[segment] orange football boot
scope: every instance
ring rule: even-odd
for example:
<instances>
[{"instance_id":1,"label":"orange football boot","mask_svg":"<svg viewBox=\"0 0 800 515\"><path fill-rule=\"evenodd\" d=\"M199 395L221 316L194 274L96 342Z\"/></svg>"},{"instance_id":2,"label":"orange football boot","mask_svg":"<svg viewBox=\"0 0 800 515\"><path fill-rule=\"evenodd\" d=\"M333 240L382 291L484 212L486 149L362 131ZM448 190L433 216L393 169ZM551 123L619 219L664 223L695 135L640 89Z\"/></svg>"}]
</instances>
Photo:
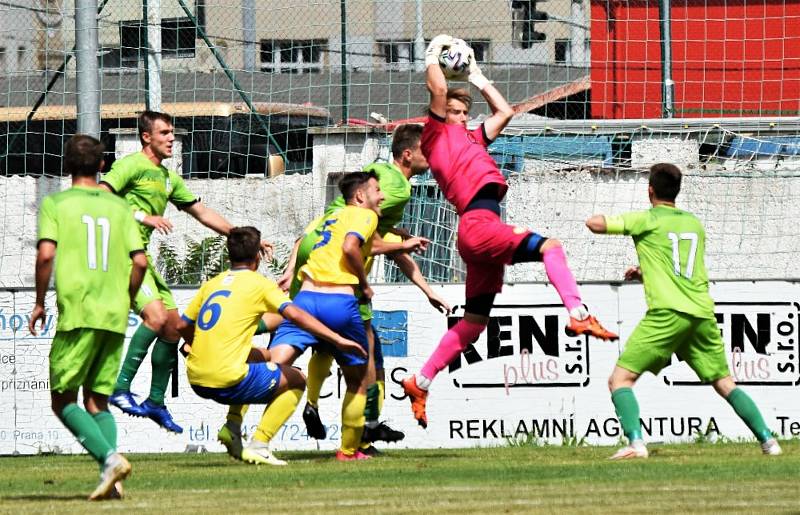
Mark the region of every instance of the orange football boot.
<instances>
[{"instance_id":1,"label":"orange football boot","mask_svg":"<svg viewBox=\"0 0 800 515\"><path fill-rule=\"evenodd\" d=\"M589 315L585 319L581 320L571 317L569 323L566 327L566 331L567 335L572 336L587 334L605 341L613 341L618 339L618 335L607 330L600 324L594 316Z\"/></svg>"},{"instance_id":2,"label":"orange football boot","mask_svg":"<svg viewBox=\"0 0 800 515\"><path fill-rule=\"evenodd\" d=\"M426 400L427 402L428 391L421 389L417 385L415 376L411 376L402 380L401 383L405 393L409 396L414 417L422 428L427 428Z\"/></svg>"}]
</instances>

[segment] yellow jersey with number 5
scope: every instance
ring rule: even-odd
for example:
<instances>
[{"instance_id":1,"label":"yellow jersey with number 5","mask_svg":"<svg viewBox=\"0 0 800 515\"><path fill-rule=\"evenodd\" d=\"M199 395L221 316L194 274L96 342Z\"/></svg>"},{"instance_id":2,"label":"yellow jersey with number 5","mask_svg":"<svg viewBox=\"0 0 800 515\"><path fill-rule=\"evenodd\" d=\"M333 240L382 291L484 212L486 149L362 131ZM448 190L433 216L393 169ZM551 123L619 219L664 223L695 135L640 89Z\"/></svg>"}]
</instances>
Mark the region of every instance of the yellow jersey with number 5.
<instances>
[{"instance_id":1,"label":"yellow jersey with number 5","mask_svg":"<svg viewBox=\"0 0 800 515\"><path fill-rule=\"evenodd\" d=\"M191 352L187 359L187 374L190 384L213 388L224 388L236 385L246 376L248 369L246 361L252 345L252 340L262 314L266 312L280 313L291 301L275 282L249 269L227 270L204 283L183 314L183 320L195 325L194 339Z\"/></svg>"},{"instance_id":2,"label":"yellow jersey with number 5","mask_svg":"<svg viewBox=\"0 0 800 515\"><path fill-rule=\"evenodd\" d=\"M348 235L353 235L361 241L361 250L362 258L366 259L371 254L372 237L377 227L378 217L376 213L369 209L348 205L339 211L332 213L324 218L318 229L321 235L313 247L306 263L299 271L301 277L305 275L317 282L340 285L357 285L359 281L357 276L352 272L346 262L343 250L343 245Z\"/></svg>"}]
</instances>

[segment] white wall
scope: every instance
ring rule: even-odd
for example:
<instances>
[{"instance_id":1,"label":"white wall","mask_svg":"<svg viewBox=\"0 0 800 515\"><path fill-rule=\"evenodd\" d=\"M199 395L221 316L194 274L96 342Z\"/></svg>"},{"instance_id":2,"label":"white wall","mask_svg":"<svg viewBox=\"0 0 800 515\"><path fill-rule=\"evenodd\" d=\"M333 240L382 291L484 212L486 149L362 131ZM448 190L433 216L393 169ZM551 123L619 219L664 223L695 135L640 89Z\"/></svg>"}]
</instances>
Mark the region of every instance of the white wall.
<instances>
[{"instance_id":1,"label":"white wall","mask_svg":"<svg viewBox=\"0 0 800 515\"><path fill-rule=\"evenodd\" d=\"M504 445L508 436L523 438L526 431L542 442L561 443L567 438L605 445L616 444L621 434L605 382L627 338L645 311L642 285L588 285L583 290L599 319L622 335L619 344L566 336L562 330L567 318L554 289L545 284L521 284L505 287L493 312L497 326L492 353L485 334L473 345L477 360L441 372L432 386L428 407L429 429L418 428L398 381L408 373L418 371L448 326L446 318L435 312L412 285L376 287L375 310L396 316L394 323L374 322L385 344L394 341L394 356L386 357L386 398L382 418L406 433L406 440L391 447L428 448ZM711 285L732 375L758 404L769 427L783 437L800 436L800 365L798 313L799 283L777 282L726 282ZM6 413L13 409L16 417L0 417L0 454L32 454L43 451L81 452L80 446L50 411L47 356L56 320L49 318L47 331L33 339L24 328L35 297L29 292L0 292L0 404ZM686 363L676 361L657 376L645 375L636 387L647 441L692 441L712 428L709 437L752 438L747 428L710 386L699 384ZM226 407L198 398L187 385L184 360L180 358L179 397L167 396L166 403L185 432L180 435L168 434L149 420L129 417L113 409L119 428L120 449L124 452L178 452L202 447L210 451L224 452L215 435L224 420ZM340 407L344 388L336 369L322 389L321 419L331 427L328 439L318 442L305 436L300 410L279 430L272 445L277 449L336 449L340 440ZM134 381L133 392L146 395L151 370L148 359ZM462 303L462 285L436 286L438 293L455 304ZM245 419L247 434L252 434L264 408L253 405ZM175 292L179 306L186 306L195 291L181 288ZM546 337L537 339L522 319L535 322ZM140 322L132 315L129 336ZM255 343L266 346L266 337L258 336ZM297 363L305 369L308 353ZM523 352L526 336L531 350ZM46 303L53 313L51 296ZM761 452L753 443L752 454Z\"/></svg>"},{"instance_id":2,"label":"white wall","mask_svg":"<svg viewBox=\"0 0 800 515\"><path fill-rule=\"evenodd\" d=\"M784 175L749 170L734 172L688 169L677 204L699 216L707 231L706 254L710 279L772 278L797 278L795 263L800 247L800 176ZM507 221L562 240L576 277L581 281L621 279L624 267L635 263L635 253L630 238L592 235L583 225L586 218L596 213L615 214L648 207L646 174L640 171L598 171L591 169L545 171L539 162L526 167L534 172L511 175L505 205ZM386 158L386 148L377 142L378 135L332 133L315 138L313 174L309 175L287 175L270 178L215 180L187 180L188 188L237 225L251 224L260 229L266 238L289 246L308 222L322 211L329 174L356 170L380 156ZM32 286L36 231L36 212L40 198L68 186L67 179L0 176L0 222L5 229L0 234L0 287ZM197 240L214 234L191 218L169 206L166 216L174 222L175 230L168 240L182 254L185 236ZM509 267L506 282L546 280L542 266L535 263ZM150 249L155 250L164 238L156 234Z\"/></svg>"}]
</instances>

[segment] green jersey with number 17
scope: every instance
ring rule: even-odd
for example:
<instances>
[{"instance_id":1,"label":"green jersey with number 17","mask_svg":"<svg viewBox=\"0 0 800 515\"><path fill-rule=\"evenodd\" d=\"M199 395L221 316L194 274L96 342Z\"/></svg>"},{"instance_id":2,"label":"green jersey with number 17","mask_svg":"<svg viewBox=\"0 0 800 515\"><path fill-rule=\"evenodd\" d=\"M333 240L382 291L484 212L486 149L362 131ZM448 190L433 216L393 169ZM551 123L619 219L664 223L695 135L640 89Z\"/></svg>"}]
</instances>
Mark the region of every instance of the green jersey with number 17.
<instances>
[{"instance_id":1,"label":"green jersey with number 17","mask_svg":"<svg viewBox=\"0 0 800 515\"><path fill-rule=\"evenodd\" d=\"M645 211L631 212L616 216L606 217L608 234L627 234L633 237L642 273L647 304L649 309L670 309L700 318L714 318L714 303L708 292L708 278L704 262L705 232L701 222L691 213L669 206L660 205Z\"/></svg>"}]
</instances>

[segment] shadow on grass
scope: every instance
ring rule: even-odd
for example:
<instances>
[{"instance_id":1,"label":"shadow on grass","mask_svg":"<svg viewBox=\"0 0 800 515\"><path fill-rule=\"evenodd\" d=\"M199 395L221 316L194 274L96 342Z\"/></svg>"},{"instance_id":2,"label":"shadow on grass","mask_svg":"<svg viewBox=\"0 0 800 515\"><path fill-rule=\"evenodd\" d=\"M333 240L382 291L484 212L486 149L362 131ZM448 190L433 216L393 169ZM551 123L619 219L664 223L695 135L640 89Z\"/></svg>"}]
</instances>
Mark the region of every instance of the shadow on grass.
<instances>
[{"instance_id":1,"label":"shadow on grass","mask_svg":"<svg viewBox=\"0 0 800 515\"><path fill-rule=\"evenodd\" d=\"M87 495L83 494L29 494L27 495L8 495L0 496L0 501L57 501L80 500L87 500Z\"/></svg>"}]
</instances>

